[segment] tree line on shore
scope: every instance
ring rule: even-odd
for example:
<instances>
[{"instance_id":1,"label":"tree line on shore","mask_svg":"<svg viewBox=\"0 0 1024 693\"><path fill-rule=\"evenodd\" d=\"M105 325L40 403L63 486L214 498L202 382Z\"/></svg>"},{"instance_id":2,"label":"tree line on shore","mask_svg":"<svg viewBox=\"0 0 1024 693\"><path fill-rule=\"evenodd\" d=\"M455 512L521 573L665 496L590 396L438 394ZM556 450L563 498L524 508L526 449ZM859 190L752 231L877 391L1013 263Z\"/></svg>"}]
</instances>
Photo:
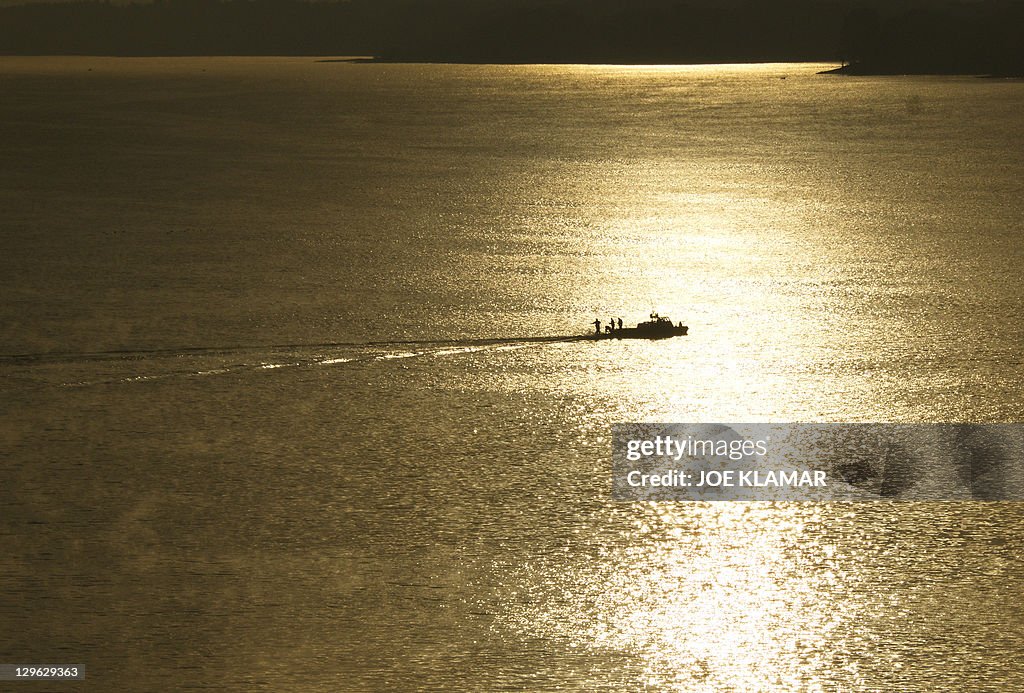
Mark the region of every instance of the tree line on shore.
<instances>
[{"instance_id":1,"label":"tree line on shore","mask_svg":"<svg viewBox=\"0 0 1024 693\"><path fill-rule=\"evenodd\" d=\"M1019 34L1024 23L1024 7L1010 0L685 0L159 0L149 3L117 4L98 1L22 5L0 9L0 54L179 55L370 55L384 60L517 63L522 62L669 63L804 61L843 61L851 72L934 72L1024 74L1024 53Z\"/></svg>"}]
</instances>

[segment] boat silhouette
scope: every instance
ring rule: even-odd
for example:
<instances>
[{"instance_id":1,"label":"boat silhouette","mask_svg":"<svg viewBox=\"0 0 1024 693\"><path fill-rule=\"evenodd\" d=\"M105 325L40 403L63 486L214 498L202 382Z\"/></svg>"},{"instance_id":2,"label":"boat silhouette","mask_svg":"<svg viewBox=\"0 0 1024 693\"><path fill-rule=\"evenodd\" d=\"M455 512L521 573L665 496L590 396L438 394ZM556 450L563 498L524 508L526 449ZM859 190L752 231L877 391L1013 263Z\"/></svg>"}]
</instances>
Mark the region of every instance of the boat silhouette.
<instances>
[{"instance_id":1,"label":"boat silhouette","mask_svg":"<svg viewBox=\"0 0 1024 693\"><path fill-rule=\"evenodd\" d=\"M614 321L601 332L600 320L594 320L595 332L589 336L593 339L661 339L687 335L689 328L681 323L675 324L666 316L661 316L655 312L651 312L649 321L640 322L635 328L621 327L615 328Z\"/></svg>"}]
</instances>

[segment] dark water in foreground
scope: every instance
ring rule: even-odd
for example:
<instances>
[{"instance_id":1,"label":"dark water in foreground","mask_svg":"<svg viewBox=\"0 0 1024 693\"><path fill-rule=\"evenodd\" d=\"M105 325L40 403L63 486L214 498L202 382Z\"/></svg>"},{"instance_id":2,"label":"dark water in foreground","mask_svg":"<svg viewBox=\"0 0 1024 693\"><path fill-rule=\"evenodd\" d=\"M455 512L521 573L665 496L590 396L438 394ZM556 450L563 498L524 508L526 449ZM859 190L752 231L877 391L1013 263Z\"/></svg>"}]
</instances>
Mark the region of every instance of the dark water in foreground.
<instances>
[{"instance_id":1,"label":"dark water in foreground","mask_svg":"<svg viewBox=\"0 0 1024 693\"><path fill-rule=\"evenodd\" d=\"M815 66L656 68L351 65L275 59L102 60L0 60L0 350L2 483L0 661L85 664L84 690L520 690L1007 690L1022 687L1024 509L999 503L758 504L612 504L609 492L609 425L618 421L1018 421L1022 398L1024 85L964 78L834 78L814 76ZM689 322L691 335L658 343L532 339L580 334L596 316L641 320L652 307Z\"/></svg>"}]
</instances>

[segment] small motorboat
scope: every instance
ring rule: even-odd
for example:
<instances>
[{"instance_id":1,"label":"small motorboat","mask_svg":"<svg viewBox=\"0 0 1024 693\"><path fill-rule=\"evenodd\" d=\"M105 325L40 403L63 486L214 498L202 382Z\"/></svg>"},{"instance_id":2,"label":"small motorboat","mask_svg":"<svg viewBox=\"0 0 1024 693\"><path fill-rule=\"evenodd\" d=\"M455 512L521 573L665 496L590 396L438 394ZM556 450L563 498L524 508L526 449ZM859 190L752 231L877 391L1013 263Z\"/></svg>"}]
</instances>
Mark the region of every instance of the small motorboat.
<instances>
[{"instance_id":1,"label":"small motorboat","mask_svg":"<svg viewBox=\"0 0 1024 693\"><path fill-rule=\"evenodd\" d=\"M661 316L657 313L650 313L650 320L639 323L635 328L622 328L616 329L614 325L605 327L603 333L598 329L590 336L594 339L660 339L687 335L689 328L681 323L675 324L666 316ZM595 328L600 323L595 323Z\"/></svg>"}]
</instances>

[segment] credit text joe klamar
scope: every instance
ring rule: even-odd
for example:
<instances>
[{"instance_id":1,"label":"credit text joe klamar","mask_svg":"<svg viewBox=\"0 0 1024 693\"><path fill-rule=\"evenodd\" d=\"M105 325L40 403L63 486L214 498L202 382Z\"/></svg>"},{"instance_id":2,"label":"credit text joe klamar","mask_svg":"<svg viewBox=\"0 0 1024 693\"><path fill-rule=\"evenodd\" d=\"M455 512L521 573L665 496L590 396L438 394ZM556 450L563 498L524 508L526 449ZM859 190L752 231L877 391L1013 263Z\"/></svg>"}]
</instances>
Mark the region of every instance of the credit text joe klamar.
<instances>
[{"instance_id":1,"label":"credit text joe klamar","mask_svg":"<svg viewBox=\"0 0 1024 693\"><path fill-rule=\"evenodd\" d=\"M691 487L827 487L827 474L824 470L795 469L671 469L654 472L630 471L625 478L630 487L652 486ZM722 461L728 460L736 462L747 459L764 458L768 453L768 440L718 440L698 439L688 436L684 438L667 435L653 438L627 441L626 459L633 462L646 458L659 457L679 463L683 457Z\"/></svg>"}]
</instances>

